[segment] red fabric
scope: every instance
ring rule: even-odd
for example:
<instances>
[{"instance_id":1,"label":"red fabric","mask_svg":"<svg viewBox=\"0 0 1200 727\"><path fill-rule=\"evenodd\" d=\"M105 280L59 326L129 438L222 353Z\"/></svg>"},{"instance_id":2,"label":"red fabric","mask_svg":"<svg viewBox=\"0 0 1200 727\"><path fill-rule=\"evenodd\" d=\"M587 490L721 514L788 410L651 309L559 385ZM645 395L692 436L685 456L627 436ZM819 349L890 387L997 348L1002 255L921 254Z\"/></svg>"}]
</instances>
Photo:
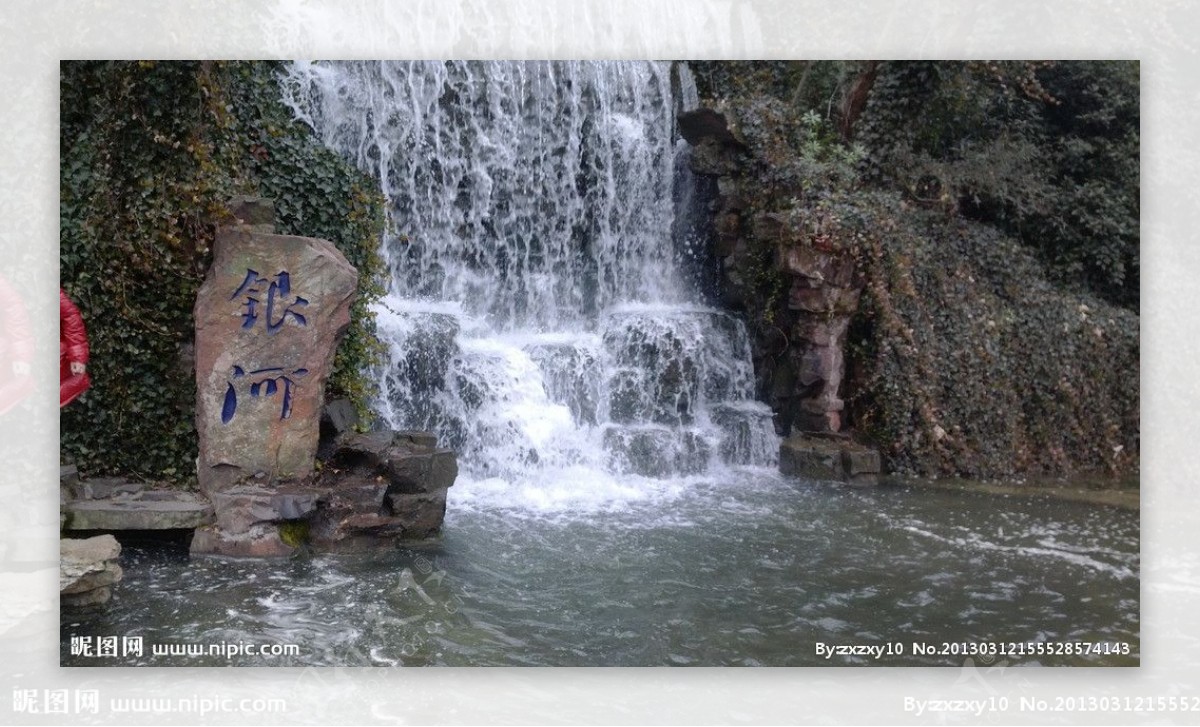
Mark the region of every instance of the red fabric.
<instances>
[{"instance_id":1,"label":"red fabric","mask_svg":"<svg viewBox=\"0 0 1200 727\"><path fill-rule=\"evenodd\" d=\"M78 309L60 287L60 407L72 401L90 387L90 376L86 371L82 374L71 374L70 363L87 363L89 359L89 351L84 322Z\"/></svg>"}]
</instances>

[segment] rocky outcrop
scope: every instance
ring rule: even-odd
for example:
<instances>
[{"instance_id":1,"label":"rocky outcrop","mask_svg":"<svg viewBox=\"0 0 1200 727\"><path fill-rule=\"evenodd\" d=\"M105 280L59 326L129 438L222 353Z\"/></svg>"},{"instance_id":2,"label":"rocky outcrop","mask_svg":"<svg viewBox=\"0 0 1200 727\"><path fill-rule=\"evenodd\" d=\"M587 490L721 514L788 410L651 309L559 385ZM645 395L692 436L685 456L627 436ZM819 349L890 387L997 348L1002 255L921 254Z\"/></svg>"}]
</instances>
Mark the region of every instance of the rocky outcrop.
<instances>
[{"instance_id":1,"label":"rocky outcrop","mask_svg":"<svg viewBox=\"0 0 1200 727\"><path fill-rule=\"evenodd\" d=\"M803 225L814 221L774 215L770 223L756 220L755 228L760 239L777 246L782 269L790 279L787 306L790 312L790 345L786 355L795 381L790 391L784 391L793 428L805 432L837 432L841 430L844 402L839 394L845 371L845 344L851 318L857 310L864 283L849 252L835 247L821 235L819 224L814 232Z\"/></svg>"},{"instance_id":2,"label":"rocky outcrop","mask_svg":"<svg viewBox=\"0 0 1200 727\"><path fill-rule=\"evenodd\" d=\"M680 130L693 147L692 168L695 173L716 178L718 194L713 215L713 250L720 264L723 303L737 309L761 308L763 279L784 275L790 288L777 309L756 311L761 317L753 343L758 390L776 412L776 427L782 435L792 431L834 433L841 431L844 403L840 391L845 372L844 351L850 320L857 309L864 284L851 251L840 247L824 229L826 220L787 210L764 209L753 189L746 189L751 156L737 129L713 109L700 109L679 116Z\"/></svg>"},{"instance_id":3,"label":"rocky outcrop","mask_svg":"<svg viewBox=\"0 0 1200 727\"><path fill-rule=\"evenodd\" d=\"M1138 313L1098 297L1136 301L1077 265L1069 271L1041 231L1064 227L1046 222L1072 208L1072 185L1028 168L1018 174L1058 203L1021 213L1018 198L1030 184L997 181L975 162L931 148L907 133L922 125L920 98L931 98L916 65L856 65L858 80L815 91L813 72L835 66L753 63L736 66L703 64L701 98L711 109L680 117L680 130L693 146L691 168L719 192L711 208L710 247L720 265L721 302L744 312L751 332L758 397L772 405L778 433L848 433L878 445L890 474L990 478L1014 475L1121 475L1138 472L1140 441ZM1137 268L1115 251L1135 249L1116 238L1136 240L1136 224L1105 245L1122 290L1136 290ZM976 142L974 120L949 113L937 123ZM849 93L839 114L819 99L839 86Z\"/></svg>"},{"instance_id":4,"label":"rocky outcrop","mask_svg":"<svg viewBox=\"0 0 1200 727\"><path fill-rule=\"evenodd\" d=\"M112 535L103 535L84 539L64 539L60 541L60 606L67 608L79 608L101 606L111 598L113 588L122 578L123 572L117 561L122 548Z\"/></svg>"},{"instance_id":5,"label":"rocky outcrop","mask_svg":"<svg viewBox=\"0 0 1200 727\"><path fill-rule=\"evenodd\" d=\"M236 224L218 232L214 261L195 304L196 333L197 427L200 436L199 483L214 507L216 522L195 532L192 553L250 557L285 556L302 547L342 551L392 545L398 539L423 539L439 532L445 509L445 492L458 474L454 452L437 448L431 434L385 432L354 434L358 424L353 407L343 400L324 406L324 391L338 343L350 320L349 313L358 274L333 245L325 240L270 234L270 206L240 198L231 205ZM325 461L319 473L315 468L319 451Z\"/></svg>"},{"instance_id":6,"label":"rocky outcrop","mask_svg":"<svg viewBox=\"0 0 1200 727\"><path fill-rule=\"evenodd\" d=\"M337 447L333 456L323 468L322 480L328 494L311 520L310 541L316 549L339 552L367 550L390 546L399 540L419 540L438 535L445 515L447 490L457 478L457 461L453 451L436 447L436 440L427 433L397 432L375 432L347 437Z\"/></svg>"},{"instance_id":7,"label":"rocky outcrop","mask_svg":"<svg viewBox=\"0 0 1200 727\"><path fill-rule=\"evenodd\" d=\"M834 438L793 435L783 442L780 449L779 466L782 474L820 481L836 481L854 485L868 486L878 484L882 468L879 452L843 437Z\"/></svg>"},{"instance_id":8,"label":"rocky outcrop","mask_svg":"<svg viewBox=\"0 0 1200 727\"><path fill-rule=\"evenodd\" d=\"M305 481L282 483L246 481L211 495L216 511L217 524L197 530L191 545L192 554L237 557L284 557L304 548L322 552L361 552L395 547L398 542L427 539L439 535L445 513L447 490L457 478L457 460L452 450L436 447L436 438L427 432L383 432L360 434L346 432L329 445L331 456L323 462L319 473Z\"/></svg>"},{"instance_id":9,"label":"rocky outcrop","mask_svg":"<svg viewBox=\"0 0 1200 727\"><path fill-rule=\"evenodd\" d=\"M196 530L193 536L190 551L192 555L211 556L220 556L234 558L279 558L289 556L297 550L295 546L284 541L276 522L251 525L245 532L234 533L220 529L216 526L209 526Z\"/></svg>"}]
</instances>

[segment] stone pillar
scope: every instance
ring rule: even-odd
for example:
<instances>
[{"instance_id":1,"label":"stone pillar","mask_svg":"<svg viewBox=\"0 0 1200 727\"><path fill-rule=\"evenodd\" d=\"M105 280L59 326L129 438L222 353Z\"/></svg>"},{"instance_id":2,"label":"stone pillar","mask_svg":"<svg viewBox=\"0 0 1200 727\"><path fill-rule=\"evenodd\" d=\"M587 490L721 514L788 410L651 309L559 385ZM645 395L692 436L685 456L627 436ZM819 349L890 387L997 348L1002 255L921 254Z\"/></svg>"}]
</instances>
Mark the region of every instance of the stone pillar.
<instances>
[{"instance_id":1,"label":"stone pillar","mask_svg":"<svg viewBox=\"0 0 1200 727\"><path fill-rule=\"evenodd\" d=\"M794 245L783 250L784 266L793 279L789 295L789 308L798 314L792 330L792 345L798 348L798 360L795 396L798 400L793 423L801 431L830 433L840 431L844 401L838 396L845 369L844 351L850 318L857 308L862 288L861 282L855 280L854 261L847 253L831 250L822 250L810 245Z\"/></svg>"},{"instance_id":2,"label":"stone pillar","mask_svg":"<svg viewBox=\"0 0 1200 727\"><path fill-rule=\"evenodd\" d=\"M795 209L754 212L753 198L761 203L763 195L753 188L757 178L746 162L753 154L740 133L721 112L704 108L678 115L680 133L693 148L692 171L717 179L718 197L713 215L713 251L721 266L723 303L731 307L762 311L754 281L747 278L754 267L754 250L777 249L776 265L792 280L786 311L772 311L777 332L764 332L755 342L755 365L760 391L767 392L768 402L777 411L779 429L818 433L835 433L841 431L844 402L838 395L845 371L844 351L850 319L857 308L863 286L850 251L838 247L832 236L824 233L825 221ZM774 164L780 160L759 160Z\"/></svg>"}]
</instances>

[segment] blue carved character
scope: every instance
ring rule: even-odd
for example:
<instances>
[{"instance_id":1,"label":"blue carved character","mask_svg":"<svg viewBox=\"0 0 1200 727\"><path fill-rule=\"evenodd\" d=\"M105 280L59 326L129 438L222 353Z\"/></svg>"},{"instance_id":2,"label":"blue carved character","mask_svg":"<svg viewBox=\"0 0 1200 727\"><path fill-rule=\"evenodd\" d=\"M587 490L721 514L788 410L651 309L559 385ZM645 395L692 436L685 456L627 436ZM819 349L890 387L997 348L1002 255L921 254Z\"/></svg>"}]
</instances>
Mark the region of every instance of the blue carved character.
<instances>
[{"instance_id":1,"label":"blue carved character","mask_svg":"<svg viewBox=\"0 0 1200 727\"><path fill-rule=\"evenodd\" d=\"M236 383L237 379L247 379L250 396L254 398L273 396L282 390L282 399L280 420L290 418L292 406L292 390L297 384L293 377L299 378L308 374L307 368L297 368L286 374L284 367L271 367L254 370L247 373L242 367L234 365L231 379L228 384L222 408L222 422L227 425L235 416L238 404Z\"/></svg>"},{"instance_id":2,"label":"blue carved character","mask_svg":"<svg viewBox=\"0 0 1200 727\"><path fill-rule=\"evenodd\" d=\"M257 271L248 268L247 273L243 281L231 296L230 301L244 295L242 329L252 328L258 320L260 307L263 303L264 287L265 285L265 322L268 333L273 334L279 330L290 315L299 326L305 326L307 322L305 316L296 309L308 306L308 300L298 295L289 303L285 303L291 292L289 272L281 271L269 279L261 276ZM276 306L282 306L282 311L276 316Z\"/></svg>"}]
</instances>

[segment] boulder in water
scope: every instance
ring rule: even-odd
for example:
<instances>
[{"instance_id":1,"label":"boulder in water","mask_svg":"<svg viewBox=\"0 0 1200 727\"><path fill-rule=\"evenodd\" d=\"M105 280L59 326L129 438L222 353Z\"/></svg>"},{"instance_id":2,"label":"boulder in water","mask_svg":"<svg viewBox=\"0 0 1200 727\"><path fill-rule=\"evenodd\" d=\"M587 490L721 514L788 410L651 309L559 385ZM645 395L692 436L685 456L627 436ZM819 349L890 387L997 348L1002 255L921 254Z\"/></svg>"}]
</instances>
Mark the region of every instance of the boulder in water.
<instances>
[{"instance_id":1,"label":"boulder in water","mask_svg":"<svg viewBox=\"0 0 1200 727\"><path fill-rule=\"evenodd\" d=\"M436 439L427 432L375 432L346 438L323 469L320 482L327 495L311 518L311 543L317 549L338 552L368 551L394 546L397 540L418 540L433 537L440 533L446 506L446 491L457 478L457 461L453 451L436 447Z\"/></svg>"},{"instance_id":2,"label":"boulder in water","mask_svg":"<svg viewBox=\"0 0 1200 727\"><path fill-rule=\"evenodd\" d=\"M431 433L382 431L339 436L317 475L305 481L276 483L245 481L210 494L217 513L217 525L196 530L191 547L192 554L258 558L289 556L302 546L325 552L361 552L394 547L400 541L428 539L440 533L446 506L446 491L457 479L457 462L453 451L436 447L436 438Z\"/></svg>"},{"instance_id":3,"label":"boulder in water","mask_svg":"<svg viewBox=\"0 0 1200 727\"><path fill-rule=\"evenodd\" d=\"M195 530L190 550L193 555L212 555L236 558L277 558L289 556L297 549L283 540L278 525L274 523L258 523L249 527L245 532L233 534L224 531L217 526L209 526Z\"/></svg>"},{"instance_id":4,"label":"boulder in water","mask_svg":"<svg viewBox=\"0 0 1200 727\"><path fill-rule=\"evenodd\" d=\"M331 372L336 347L348 325L359 274L329 240L271 234L272 206L264 200L236 199L232 205L237 224L220 228L214 247L214 259L195 302L197 406L196 421L199 438L198 478L201 489L213 503L217 522L194 533L192 553L255 557L288 555L294 548L279 538L278 524L311 517L326 494L312 482L323 417L334 440L358 423L348 402L324 408L325 384Z\"/></svg>"}]
</instances>

